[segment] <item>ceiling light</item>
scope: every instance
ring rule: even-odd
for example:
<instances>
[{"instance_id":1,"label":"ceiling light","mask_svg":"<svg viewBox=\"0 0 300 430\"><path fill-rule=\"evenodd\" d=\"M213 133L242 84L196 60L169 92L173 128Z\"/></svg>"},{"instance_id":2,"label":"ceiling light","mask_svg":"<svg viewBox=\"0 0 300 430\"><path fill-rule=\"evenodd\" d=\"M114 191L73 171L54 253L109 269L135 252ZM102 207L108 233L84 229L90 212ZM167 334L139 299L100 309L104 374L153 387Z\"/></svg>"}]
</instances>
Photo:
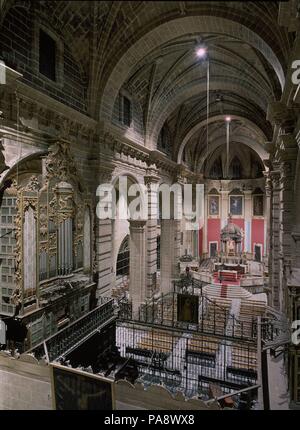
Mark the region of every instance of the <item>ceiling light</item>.
<instances>
[{"instance_id":1,"label":"ceiling light","mask_svg":"<svg viewBox=\"0 0 300 430\"><path fill-rule=\"evenodd\" d=\"M199 58L203 58L205 57L207 52L207 48L203 47L199 47L196 52L197 57Z\"/></svg>"}]
</instances>

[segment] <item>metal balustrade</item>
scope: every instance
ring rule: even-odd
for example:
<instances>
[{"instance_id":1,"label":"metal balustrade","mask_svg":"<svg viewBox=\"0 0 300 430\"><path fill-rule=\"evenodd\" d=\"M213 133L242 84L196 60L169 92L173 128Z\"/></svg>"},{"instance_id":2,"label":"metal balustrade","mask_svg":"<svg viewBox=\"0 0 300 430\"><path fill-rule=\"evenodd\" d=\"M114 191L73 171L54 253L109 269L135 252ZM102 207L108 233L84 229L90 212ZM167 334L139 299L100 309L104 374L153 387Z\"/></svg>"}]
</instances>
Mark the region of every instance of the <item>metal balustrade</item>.
<instances>
[{"instance_id":1,"label":"metal balustrade","mask_svg":"<svg viewBox=\"0 0 300 430\"><path fill-rule=\"evenodd\" d=\"M247 319L240 319L229 312L230 308L218 303L202 294L202 288L205 284L194 279L190 279L184 278L174 282L174 288L173 292L165 294L157 299L148 300L147 303L141 305L137 313L133 313L131 301L123 298L119 302L119 320L124 321L142 323L149 325L183 329L203 333L217 335L231 339L257 340L257 316L251 316ZM190 324L179 321L177 317L177 298L178 294L198 295L199 299L199 315L198 324ZM267 342L273 342L284 330L284 326L274 317L262 317L261 322L261 331L262 339Z\"/></svg>"},{"instance_id":2,"label":"metal balustrade","mask_svg":"<svg viewBox=\"0 0 300 430\"><path fill-rule=\"evenodd\" d=\"M106 300L102 304L85 315L72 323L68 326L50 337L43 342L26 352L29 353L33 353L38 360L45 356L50 362L60 357L83 342L86 338L90 337L93 333L103 325L114 317L113 299Z\"/></svg>"}]
</instances>

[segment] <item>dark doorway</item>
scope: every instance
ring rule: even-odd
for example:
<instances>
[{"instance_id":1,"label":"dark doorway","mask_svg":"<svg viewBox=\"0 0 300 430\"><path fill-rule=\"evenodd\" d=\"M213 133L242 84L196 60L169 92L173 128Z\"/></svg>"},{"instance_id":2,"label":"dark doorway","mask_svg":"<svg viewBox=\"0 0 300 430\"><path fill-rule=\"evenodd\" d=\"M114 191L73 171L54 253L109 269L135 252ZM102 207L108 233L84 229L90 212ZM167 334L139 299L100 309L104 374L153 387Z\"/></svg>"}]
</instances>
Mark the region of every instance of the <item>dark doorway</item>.
<instances>
[{"instance_id":1,"label":"dark doorway","mask_svg":"<svg viewBox=\"0 0 300 430\"><path fill-rule=\"evenodd\" d=\"M259 245L255 245L254 254L255 252L255 261L260 262L261 262L261 246Z\"/></svg>"},{"instance_id":2,"label":"dark doorway","mask_svg":"<svg viewBox=\"0 0 300 430\"><path fill-rule=\"evenodd\" d=\"M210 257L216 257L217 253L217 243L210 243Z\"/></svg>"}]
</instances>

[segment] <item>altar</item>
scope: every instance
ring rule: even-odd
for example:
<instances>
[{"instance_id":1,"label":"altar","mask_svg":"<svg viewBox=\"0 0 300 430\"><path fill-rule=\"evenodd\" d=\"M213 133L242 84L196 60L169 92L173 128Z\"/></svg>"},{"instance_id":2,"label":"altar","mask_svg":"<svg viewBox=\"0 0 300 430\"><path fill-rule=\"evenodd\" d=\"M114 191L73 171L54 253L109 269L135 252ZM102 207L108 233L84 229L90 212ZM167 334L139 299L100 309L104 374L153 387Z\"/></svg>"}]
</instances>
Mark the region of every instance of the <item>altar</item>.
<instances>
[{"instance_id":1,"label":"altar","mask_svg":"<svg viewBox=\"0 0 300 430\"><path fill-rule=\"evenodd\" d=\"M226 270L229 271L236 271L238 274L243 275L247 273L248 273L248 265L246 264L232 263L220 262L216 262L218 263L214 263L214 271Z\"/></svg>"},{"instance_id":2,"label":"altar","mask_svg":"<svg viewBox=\"0 0 300 430\"><path fill-rule=\"evenodd\" d=\"M231 214L229 214L228 221L227 225L221 230L221 254L227 257L241 257L242 251L242 241L243 235L241 229L237 225L232 222ZM236 260L236 258L233 259ZM236 263L236 261L233 262Z\"/></svg>"}]
</instances>

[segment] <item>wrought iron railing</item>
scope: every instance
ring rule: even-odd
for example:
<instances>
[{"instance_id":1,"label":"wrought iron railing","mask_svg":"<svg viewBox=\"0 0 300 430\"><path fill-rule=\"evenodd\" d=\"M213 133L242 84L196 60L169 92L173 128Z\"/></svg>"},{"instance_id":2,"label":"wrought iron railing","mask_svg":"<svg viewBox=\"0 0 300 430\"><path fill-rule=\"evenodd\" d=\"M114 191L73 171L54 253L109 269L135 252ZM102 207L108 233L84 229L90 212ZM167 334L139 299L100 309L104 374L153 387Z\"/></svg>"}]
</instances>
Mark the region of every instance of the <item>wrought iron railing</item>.
<instances>
[{"instance_id":1,"label":"wrought iron railing","mask_svg":"<svg viewBox=\"0 0 300 430\"><path fill-rule=\"evenodd\" d=\"M38 360L44 357L50 361L50 362L60 357L72 348L72 349L84 341L84 339L90 336L102 325L114 317L114 312L113 299L108 299L107 301L103 301L102 304L85 315L72 323L68 326L50 337L27 352L29 353L33 353Z\"/></svg>"},{"instance_id":2,"label":"wrought iron railing","mask_svg":"<svg viewBox=\"0 0 300 430\"><path fill-rule=\"evenodd\" d=\"M207 297L202 294L202 283L193 279L192 280L182 279L174 283L174 291L166 294L157 299L153 299L140 306L138 310L134 312L131 301L123 298L119 303L119 319L125 321L131 321L153 325L183 329L204 333L218 335L226 338L251 339L257 339L257 319L254 315L246 320L240 320L234 315L230 313L230 308L226 308ZM194 295L196 292L199 297L199 316L197 324L184 323L178 319L177 310L177 298L178 294L187 294ZM261 331L262 339L266 341L273 341L274 337L278 336L280 330L276 325L274 319L261 317Z\"/></svg>"}]
</instances>

